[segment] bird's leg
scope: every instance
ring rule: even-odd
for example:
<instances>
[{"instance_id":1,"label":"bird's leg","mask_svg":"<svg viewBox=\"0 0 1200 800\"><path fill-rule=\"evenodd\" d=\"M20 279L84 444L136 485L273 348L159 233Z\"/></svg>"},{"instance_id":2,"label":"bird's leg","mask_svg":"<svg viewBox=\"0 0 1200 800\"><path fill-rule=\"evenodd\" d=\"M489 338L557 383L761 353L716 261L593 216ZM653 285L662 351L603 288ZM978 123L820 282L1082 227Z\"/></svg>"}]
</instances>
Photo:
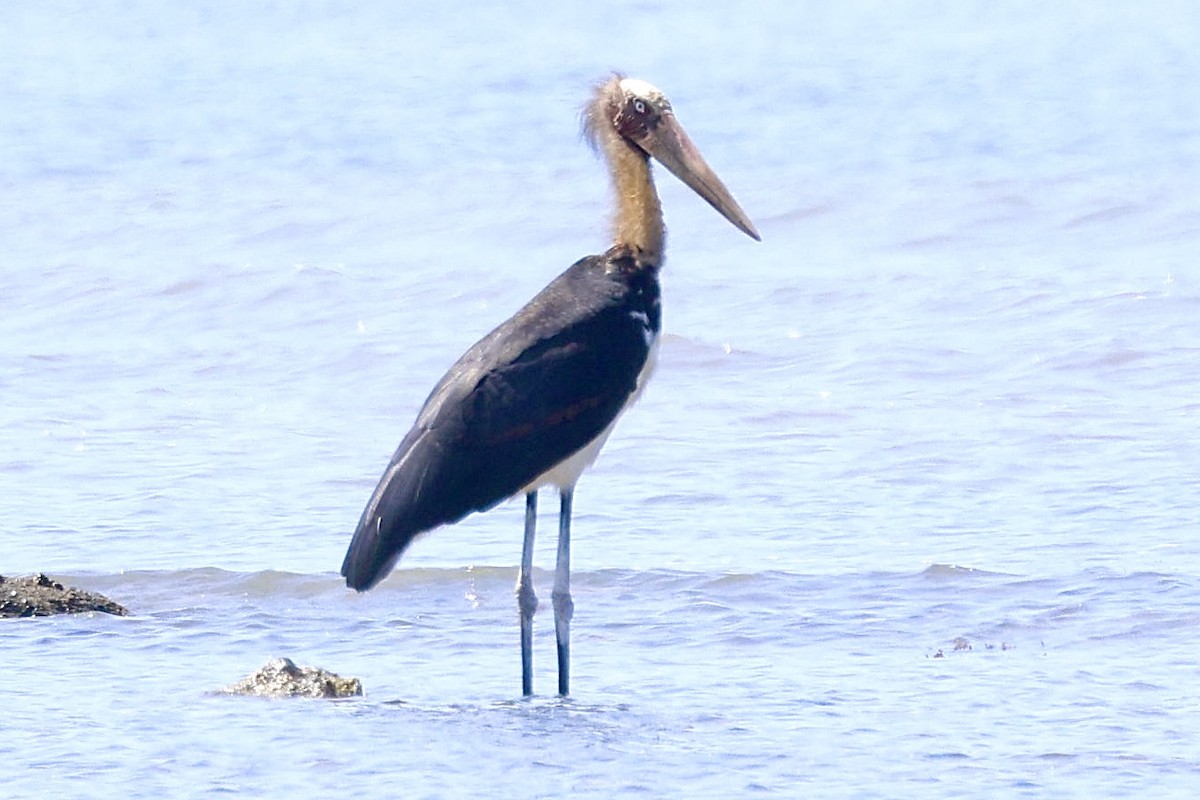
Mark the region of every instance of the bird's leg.
<instances>
[{"instance_id":1,"label":"bird's leg","mask_svg":"<svg viewBox=\"0 0 1200 800\"><path fill-rule=\"evenodd\" d=\"M570 641L569 624L573 614L573 603L570 591L570 524L572 508L573 485L561 491L561 500L559 524L559 533L555 579L552 597L554 607L558 662L558 689L561 696L569 695L569 683Z\"/></svg>"},{"instance_id":2,"label":"bird's leg","mask_svg":"<svg viewBox=\"0 0 1200 800\"><path fill-rule=\"evenodd\" d=\"M533 694L532 681L533 674L532 663L532 622L538 603L532 582L532 567L536 521L537 499L537 490L526 493L525 525L521 564L518 576L516 590L520 620L520 630L523 696L529 696Z\"/></svg>"}]
</instances>

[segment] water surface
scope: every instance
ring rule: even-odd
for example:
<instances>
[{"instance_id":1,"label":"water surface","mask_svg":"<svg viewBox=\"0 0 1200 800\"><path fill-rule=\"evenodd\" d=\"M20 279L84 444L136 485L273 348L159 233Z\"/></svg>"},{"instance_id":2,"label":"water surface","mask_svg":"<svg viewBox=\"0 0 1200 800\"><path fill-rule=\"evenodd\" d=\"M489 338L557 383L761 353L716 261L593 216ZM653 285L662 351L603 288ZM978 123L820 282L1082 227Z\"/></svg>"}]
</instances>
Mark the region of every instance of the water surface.
<instances>
[{"instance_id":1,"label":"water surface","mask_svg":"<svg viewBox=\"0 0 1200 800\"><path fill-rule=\"evenodd\" d=\"M0 573L38 572L112 596L135 614L9 621L0 627L1 772L6 796L190 797L221 793L309 797L371 792L420 797L510 794L537 796L1191 796L1200 768L1195 635L1200 617L1198 488L1200 172L1200 14L1188 3L1119 8L1010 2L937 5L759 3L721 10L624 3L402 9L383 3L260 7L49 3L6 10L0 49ZM335 574L362 504L432 384L459 354L573 261L606 245L604 172L579 139L577 111L591 84L618 67L667 90L683 123L761 230L762 245L746 239L666 174L660 184L671 233L660 369L576 493L574 697L555 699L551 614L536 618L536 698L520 700L514 584L523 506L515 501L418 541L388 582L358 597ZM208 696L279 654L362 678L367 696L350 702L276 702ZM553 564L554 499L544 496L537 564ZM551 579L537 573L546 611Z\"/></svg>"}]
</instances>

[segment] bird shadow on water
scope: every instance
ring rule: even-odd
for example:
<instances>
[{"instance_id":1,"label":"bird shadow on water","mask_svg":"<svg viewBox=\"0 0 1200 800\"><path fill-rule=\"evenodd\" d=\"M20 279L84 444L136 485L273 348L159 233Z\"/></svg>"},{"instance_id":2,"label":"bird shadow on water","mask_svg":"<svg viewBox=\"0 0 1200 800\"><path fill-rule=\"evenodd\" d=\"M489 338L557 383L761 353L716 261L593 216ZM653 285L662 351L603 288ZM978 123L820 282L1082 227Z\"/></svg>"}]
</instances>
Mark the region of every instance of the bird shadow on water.
<instances>
[{"instance_id":1,"label":"bird shadow on water","mask_svg":"<svg viewBox=\"0 0 1200 800\"><path fill-rule=\"evenodd\" d=\"M467 723L473 729L516 732L524 735L545 736L568 733L612 740L625 739L635 730L654 730L654 722L625 703L603 704L579 702L569 697L536 697L477 703L450 703L442 704L396 699L356 705L355 713L365 715L399 715L418 719L424 724L444 723L449 724Z\"/></svg>"},{"instance_id":2,"label":"bird shadow on water","mask_svg":"<svg viewBox=\"0 0 1200 800\"><path fill-rule=\"evenodd\" d=\"M482 703L454 703L440 704L400 699L383 700L375 705L392 710L402 710L433 715L460 715L500 713L515 717L534 718L575 718L591 716L623 714L631 711L631 705L624 703L606 705L579 702L570 697L554 696L535 696Z\"/></svg>"}]
</instances>

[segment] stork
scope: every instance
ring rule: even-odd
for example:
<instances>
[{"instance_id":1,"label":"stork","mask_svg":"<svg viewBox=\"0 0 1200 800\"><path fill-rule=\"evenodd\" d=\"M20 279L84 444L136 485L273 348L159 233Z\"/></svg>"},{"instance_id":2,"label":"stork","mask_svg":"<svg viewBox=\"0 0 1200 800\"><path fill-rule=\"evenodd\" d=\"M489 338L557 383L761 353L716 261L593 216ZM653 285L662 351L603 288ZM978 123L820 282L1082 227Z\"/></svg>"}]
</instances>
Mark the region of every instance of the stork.
<instances>
[{"instance_id":1,"label":"stork","mask_svg":"<svg viewBox=\"0 0 1200 800\"><path fill-rule=\"evenodd\" d=\"M755 227L682 129L665 94L645 81L617 75L598 86L583 113L584 133L610 169L616 200L612 245L606 252L578 260L511 317L470 348L437 383L392 458L362 514L340 571L350 588L365 592L385 577L416 536L523 493L526 501L523 549L516 590L520 623L523 695L532 695L532 620L538 601L531 580L538 490L545 485L559 489L559 534L553 591L559 695L569 694L569 624L574 610L570 590L570 528L574 487L582 472L593 463L619 418L641 395L656 363L661 317L658 273L664 261L665 229L648 159L654 158L749 237L760 239Z\"/></svg>"}]
</instances>

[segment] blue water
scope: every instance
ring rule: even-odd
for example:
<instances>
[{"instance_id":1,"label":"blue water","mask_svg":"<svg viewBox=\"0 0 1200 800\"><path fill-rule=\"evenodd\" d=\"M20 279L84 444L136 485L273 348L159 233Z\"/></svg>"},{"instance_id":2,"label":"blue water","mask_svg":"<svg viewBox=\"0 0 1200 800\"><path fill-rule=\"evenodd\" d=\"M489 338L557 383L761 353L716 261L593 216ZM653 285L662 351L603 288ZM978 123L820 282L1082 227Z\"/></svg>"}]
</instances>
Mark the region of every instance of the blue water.
<instances>
[{"instance_id":1,"label":"blue water","mask_svg":"<svg viewBox=\"0 0 1200 800\"><path fill-rule=\"evenodd\" d=\"M0 48L0 574L43 572L122 601L134 615L5 621L0 640L0 781L3 797L400 796L666 797L1193 796L1200 769L1197 633L1200 628L1200 285L1195 264L1200 247L1200 11L1191 3L748 3L724 8L636 3L401 7L394 4L48 3L4 6ZM656 83L764 236L752 243L664 172L660 185L670 229L660 369L575 494L573 698L555 699L549 574L538 572L535 699L521 701L514 594L523 504L510 503L419 540L386 583L362 597L344 589L336 571L363 502L432 384L459 354L577 258L607 245L604 171L578 138L578 109L593 83L616 68ZM275 655L362 678L367 696L347 702L274 702L210 696ZM545 495L537 564L553 565L555 501Z\"/></svg>"}]
</instances>

